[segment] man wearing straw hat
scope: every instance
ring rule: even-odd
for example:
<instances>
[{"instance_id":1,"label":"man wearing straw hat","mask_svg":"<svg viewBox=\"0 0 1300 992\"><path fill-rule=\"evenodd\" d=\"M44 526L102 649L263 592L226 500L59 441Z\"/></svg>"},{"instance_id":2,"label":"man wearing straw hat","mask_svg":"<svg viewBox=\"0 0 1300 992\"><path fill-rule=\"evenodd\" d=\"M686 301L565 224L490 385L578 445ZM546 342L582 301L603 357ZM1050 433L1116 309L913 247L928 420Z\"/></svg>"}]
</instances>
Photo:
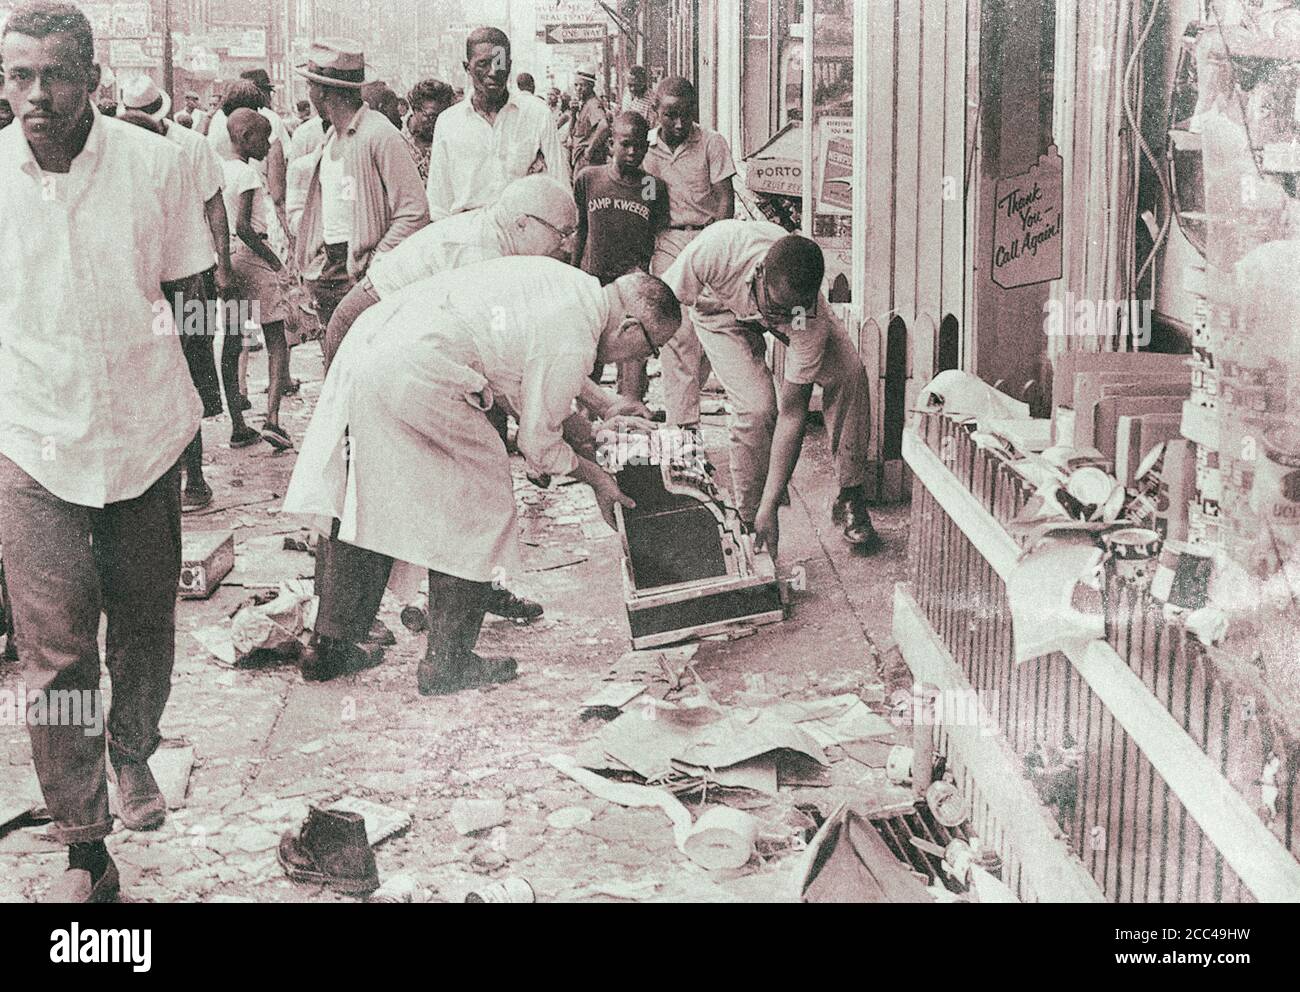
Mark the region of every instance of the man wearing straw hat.
<instances>
[{"instance_id":1,"label":"man wearing straw hat","mask_svg":"<svg viewBox=\"0 0 1300 992\"><path fill-rule=\"evenodd\" d=\"M364 54L357 43L345 40L321 40L312 46L307 63L296 70L309 81L309 96L321 117L330 122L329 134L317 155L299 228L296 260L314 298L322 325L327 325L340 301L365 272L375 254L390 250L429 223L428 203L418 169L400 132L384 116L366 107L360 91L366 81Z\"/></svg>"}]
</instances>

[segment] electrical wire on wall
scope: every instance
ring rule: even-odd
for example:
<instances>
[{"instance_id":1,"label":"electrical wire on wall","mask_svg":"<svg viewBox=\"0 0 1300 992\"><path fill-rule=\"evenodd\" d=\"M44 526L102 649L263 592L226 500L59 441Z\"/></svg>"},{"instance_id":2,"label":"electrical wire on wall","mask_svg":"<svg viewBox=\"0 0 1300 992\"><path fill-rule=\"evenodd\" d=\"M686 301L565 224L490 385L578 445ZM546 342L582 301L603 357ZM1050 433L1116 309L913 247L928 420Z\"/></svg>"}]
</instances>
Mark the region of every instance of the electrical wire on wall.
<instances>
[{"instance_id":1,"label":"electrical wire on wall","mask_svg":"<svg viewBox=\"0 0 1300 992\"><path fill-rule=\"evenodd\" d=\"M1134 46L1125 70L1122 89L1124 113L1137 148L1150 165L1159 182L1163 199L1162 208L1164 214L1150 249L1140 267L1136 267L1136 251L1131 251L1127 266L1126 277L1129 283L1129 299L1136 299L1141 283L1148 270L1153 264L1167 237L1172 220L1172 196L1162 164L1152 151L1142 131L1142 109L1145 80L1145 72L1138 67L1137 102L1138 110L1134 111L1132 78L1154 26L1163 0L1152 0L1144 26ZM1140 159L1135 166L1135 179L1140 173Z\"/></svg>"}]
</instances>

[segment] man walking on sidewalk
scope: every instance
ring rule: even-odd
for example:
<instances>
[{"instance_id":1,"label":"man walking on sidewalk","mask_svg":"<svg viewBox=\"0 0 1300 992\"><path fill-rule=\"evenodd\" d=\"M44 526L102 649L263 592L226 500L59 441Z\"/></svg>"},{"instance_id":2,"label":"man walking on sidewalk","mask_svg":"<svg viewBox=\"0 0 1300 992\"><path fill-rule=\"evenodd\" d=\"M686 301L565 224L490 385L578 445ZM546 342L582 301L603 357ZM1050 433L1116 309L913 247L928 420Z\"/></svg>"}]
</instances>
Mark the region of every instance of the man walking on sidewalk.
<instances>
[{"instance_id":1,"label":"man walking on sidewalk","mask_svg":"<svg viewBox=\"0 0 1300 992\"><path fill-rule=\"evenodd\" d=\"M0 279L0 532L26 684L40 693L71 692L98 699L101 663L97 641L101 611L108 615L106 661L114 688L107 728L108 754L116 771L122 823L134 830L156 829L164 821L167 807L146 763L160 741L159 722L170 690L175 634L175 601L181 561L179 458L198 428L202 406L189 375L172 315L176 293L198 299L201 273L212 267L213 248L198 193L184 168L180 147L142 129L100 116L89 103L101 80L90 23L73 4L33 0L12 12L0 37L5 93L22 124L0 132L0 241L8 251ZM33 762L53 821L52 834L69 847L68 870L46 895L48 902L105 902L116 897L119 875L103 841L113 828L108 801L104 740L88 726L32 724Z\"/></svg>"},{"instance_id":2,"label":"man walking on sidewalk","mask_svg":"<svg viewBox=\"0 0 1300 992\"><path fill-rule=\"evenodd\" d=\"M510 39L497 28L481 27L467 35L465 69L470 75L473 87L471 94L439 115L432 143L427 192L430 215L436 221L457 213L491 205L512 180L540 172L567 184L571 183L568 162L546 105L533 97L509 89L511 60Z\"/></svg>"},{"instance_id":3,"label":"man walking on sidewalk","mask_svg":"<svg viewBox=\"0 0 1300 992\"><path fill-rule=\"evenodd\" d=\"M662 278L688 308L704 351L733 404L730 457L734 499L742 519L755 530L759 546L767 545L775 556L778 542L778 507L800 457L806 418L814 384L823 386L824 409L840 490L831 513L848 543L866 549L877 542L863 491L870 432L869 382L855 347L823 295L824 259L816 243L768 222L729 220L712 224L684 248ZM764 356L766 331L787 345L779 397Z\"/></svg>"}]
</instances>

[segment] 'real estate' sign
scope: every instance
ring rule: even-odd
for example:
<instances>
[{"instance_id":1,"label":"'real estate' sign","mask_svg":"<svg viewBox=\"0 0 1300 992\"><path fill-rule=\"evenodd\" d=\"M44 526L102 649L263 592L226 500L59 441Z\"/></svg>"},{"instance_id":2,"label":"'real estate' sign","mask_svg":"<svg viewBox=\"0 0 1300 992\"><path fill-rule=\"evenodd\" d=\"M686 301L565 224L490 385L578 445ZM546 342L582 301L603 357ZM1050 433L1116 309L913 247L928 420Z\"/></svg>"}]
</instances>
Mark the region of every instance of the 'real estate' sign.
<instances>
[{"instance_id":1,"label":"'real estate' sign","mask_svg":"<svg viewBox=\"0 0 1300 992\"><path fill-rule=\"evenodd\" d=\"M1062 277L1062 158L1053 144L1028 172L998 180L996 184L991 275L996 285L1007 289L1050 281Z\"/></svg>"}]
</instances>

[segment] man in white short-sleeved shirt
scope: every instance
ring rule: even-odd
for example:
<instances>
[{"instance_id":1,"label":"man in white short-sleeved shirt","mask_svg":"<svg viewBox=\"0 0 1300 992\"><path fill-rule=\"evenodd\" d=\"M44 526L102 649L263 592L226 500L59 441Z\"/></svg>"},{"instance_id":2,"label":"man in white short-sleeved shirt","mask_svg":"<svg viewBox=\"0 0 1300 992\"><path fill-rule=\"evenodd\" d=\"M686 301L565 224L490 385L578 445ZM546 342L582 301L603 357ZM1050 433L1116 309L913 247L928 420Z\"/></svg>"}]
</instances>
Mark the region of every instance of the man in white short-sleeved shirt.
<instances>
[{"instance_id":1,"label":"man in white short-sleeved shirt","mask_svg":"<svg viewBox=\"0 0 1300 992\"><path fill-rule=\"evenodd\" d=\"M870 424L869 381L853 343L821 292L825 261L816 243L768 222L725 220L711 224L685 247L661 277L690 311L704 351L733 404L730 456L733 492L741 517L755 529L758 539L775 553L778 539L777 510L800 456L805 421L814 384L823 386L823 408L840 490L831 514L848 542L862 548L876 543L864 493ZM778 398L765 358L765 333L770 332L787 347Z\"/></svg>"},{"instance_id":2,"label":"man in white short-sleeved shirt","mask_svg":"<svg viewBox=\"0 0 1300 992\"><path fill-rule=\"evenodd\" d=\"M439 114L431 148L427 188L430 216L435 222L458 212L490 206L512 180L534 173L543 173L569 185L571 179L566 155L546 104L528 94L508 89L511 65L509 38L496 28L478 28L467 37L465 66L474 86L462 101Z\"/></svg>"},{"instance_id":3,"label":"man in white short-sleeved shirt","mask_svg":"<svg viewBox=\"0 0 1300 992\"><path fill-rule=\"evenodd\" d=\"M107 722L107 753L117 771L120 819L129 829L154 829L164 821L167 807L146 763L160 741L158 726L170 689L175 637L175 600L181 565L178 459L196 432L202 407L186 366L171 307L177 293L197 298L197 275L212 266L213 248L199 199L177 146L143 129L100 116L89 102L100 82L91 26L74 5L33 0L12 11L0 37L5 93L20 122L0 133L0 242L6 246L6 264L0 268L0 535L25 681L29 691L64 690L98 701L101 668L97 640L101 611L108 615L106 661L114 687ZM58 841L69 846L68 869L45 895L46 902L105 902L117 897L118 874L103 842L114 824L108 806L103 723L30 724L34 763Z\"/></svg>"}]
</instances>

